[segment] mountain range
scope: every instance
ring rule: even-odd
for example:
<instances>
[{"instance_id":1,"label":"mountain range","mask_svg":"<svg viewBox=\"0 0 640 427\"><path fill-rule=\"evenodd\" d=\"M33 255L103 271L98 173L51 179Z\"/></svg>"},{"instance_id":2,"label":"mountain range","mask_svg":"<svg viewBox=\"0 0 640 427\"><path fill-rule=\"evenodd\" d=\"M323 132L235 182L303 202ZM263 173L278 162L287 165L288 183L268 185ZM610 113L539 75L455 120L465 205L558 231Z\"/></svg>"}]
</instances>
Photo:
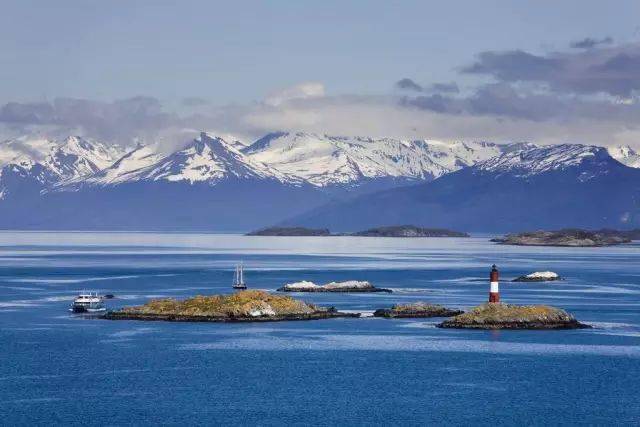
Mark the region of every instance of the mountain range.
<instances>
[{"instance_id":1,"label":"mountain range","mask_svg":"<svg viewBox=\"0 0 640 427\"><path fill-rule=\"evenodd\" d=\"M540 146L531 143L453 142L336 136L299 132L279 132L266 135L251 144L205 133L170 152L151 145L123 147L75 136L59 140L26 136L0 143L0 229L50 229L195 230L241 231L274 224L326 227L339 231L402 223L476 231L515 231L530 228L573 226L626 228L638 225L640 155L628 147L605 148L575 144Z\"/></svg>"},{"instance_id":2,"label":"mountain range","mask_svg":"<svg viewBox=\"0 0 640 427\"><path fill-rule=\"evenodd\" d=\"M629 167L614 159L605 148L579 145L558 145L543 147L533 146L501 155L451 173L431 182L363 195L350 200L332 203L284 222L304 226L325 227L338 231L387 224L408 223L463 230L501 232L572 227L587 228L636 228L640 222L640 169Z\"/></svg>"}]
</instances>

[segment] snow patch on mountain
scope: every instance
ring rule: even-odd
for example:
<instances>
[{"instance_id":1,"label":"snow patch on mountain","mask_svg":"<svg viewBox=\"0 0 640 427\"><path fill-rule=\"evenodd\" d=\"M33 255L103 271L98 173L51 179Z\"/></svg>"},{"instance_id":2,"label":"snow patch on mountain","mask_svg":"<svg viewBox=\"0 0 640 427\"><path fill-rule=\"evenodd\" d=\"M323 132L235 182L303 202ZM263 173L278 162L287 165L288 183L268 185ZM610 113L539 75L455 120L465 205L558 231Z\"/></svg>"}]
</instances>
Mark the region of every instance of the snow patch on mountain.
<instances>
[{"instance_id":1,"label":"snow patch on mountain","mask_svg":"<svg viewBox=\"0 0 640 427\"><path fill-rule=\"evenodd\" d=\"M70 136L61 141L39 138L22 138L6 141L0 144L0 166L16 165L28 170L37 165L43 166L62 178L70 178L89 175L112 164L118 158L122 155L123 151L119 146L111 146L75 136Z\"/></svg>"},{"instance_id":2,"label":"snow patch on mountain","mask_svg":"<svg viewBox=\"0 0 640 427\"><path fill-rule=\"evenodd\" d=\"M497 176L508 173L514 176L524 178L556 170L562 170L580 165L585 161L598 162L609 157L606 148L575 144L562 144L550 146L528 146L519 150L507 152L499 156L482 161L474 166L475 171L490 172ZM580 180L587 180L600 173L606 173L606 168L590 168Z\"/></svg>"},{"instance_id":3,"label":"snow patch on mountain","mask_svg":"<svg viewBox=\"0 0 640 427\"><path fill-rule=\"evenodd\" d=\"M608 151L611 156L618 161L629 167L640 168L640 153L639 153L630 147L626 145L618 146L609 147Z\"/></svg>"},{"instance_id":4,"label":"snow patch on mountain","mask_svg":"<svg viewBox=\"0 0 640 427\"><path fill-rule=\"evenodd\" d=\"M323 187L336 185L357 184L363 180L381 178L402 178L414 180L428 180L500 154L509 147L487 142L469 142L447 143L438 141L416 140L412 141L386 138L351 137L333 136L300 132L295 133L279 132L267 135L242 151L252 159L267 164L281 172L296 176L316 186Z\"/></svg>"},{"instance_id":5,"label":"snow patch on mountain","mask_svg":"<svg viewBox=\"0 0 640 427\"><path fill-rule=\"evenodd\" d=\"M106 185L121 183L137 179L136 173L154 164L162 159L162 155L157 150L156 146L140 145L133 150L127 153L110 166L83 180L88 184Z\"/></svg>"}]
</instances>

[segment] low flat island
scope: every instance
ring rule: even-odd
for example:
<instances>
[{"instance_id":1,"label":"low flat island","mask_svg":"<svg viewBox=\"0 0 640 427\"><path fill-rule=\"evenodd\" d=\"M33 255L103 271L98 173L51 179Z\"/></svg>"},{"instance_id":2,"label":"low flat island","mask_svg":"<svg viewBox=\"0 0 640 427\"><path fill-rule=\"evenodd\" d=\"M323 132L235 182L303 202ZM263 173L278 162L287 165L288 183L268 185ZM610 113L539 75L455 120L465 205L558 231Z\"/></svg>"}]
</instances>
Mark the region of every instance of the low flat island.
<instances>
[{"instance_id":1,"label":"low flat island","mask_svg":"<svg viewBox=\"0 0 640 427\"><path fill-rule=\"evenodd\" d=\"M372 228L367 230L352 233L353 236L368 237L469 237L469 234L465 233L446 229L417 227L413 225L401 225L399 226L389 226Z\"/></svg>"},{"instance_id":2,"label":"low flat island","mask_svg":"<svg viewBox=\"0 0 640 427\"><path fill-rule=\"evenodd\" d=\"M331 232L327 229L316 229L301 227L270 227L250 232L245 235L250 236L289 236L293 237L298 236L329 236Z\"/></svg>"},{"instance_id":3,"label":"low flat island","mask_svg":"<svg viewBox=\"0 0 640 427\"><path fill-rule=\"evenodd\" d=\"M561 309L545 305L521 306L499 303L486 303L467 312L448 319L436 326L443 328L480 329L569 329L590 328L590 326L578 322L572 315Z\"/></svg>"},{"instance_id":4,"label":"low flat island","mask_svg":"<svg viewBox=\"0 0 640 427\"><path fill-rule=\"evenodd\" d=\"M614 230L607 230L591 231L576 229L565 229L554 231L542 231L526 232L515 234L508 234L504 237L491 239L492 242L506 245L529 246L547 246L570 247L597 247L617 245L631 242L629 235L630 232L617 232Z\"/></svg>"},{"instance_id":5,"label":"low flat island","mask_svg":"<svg viewBox=\"0 0 640 427\"><path fill-rule=\"evenodd\" d=\"M331 233L330 230L324 228L318 229L302 227L269 227L247 233L246 236L288 236L292 237L299 236L341 236L370 237L399 237L403 238L426 237L470 237L467 233L445 229L435 228L427 228L410 225L395 225L372 228L366 230L349 233Z\"/></svg>"},{"instance_id":6,"label":"low flat island","mask_svg":"<svg viewBox=\"0 0 640 427\"><path fill-rule=\"evenodd\" d=\"M422 302L415 302L417 303L405 304L397 304L388 309L378 309L373 314L374 317L392 318L420 318L443 317L449 317L459 315L464 313L463 311L455 309L451 309L438 304L434 304Z\"/></svg>"},{"instance_id":7,"label":"low flat island","mask_svg":"<svg viewBox=\"0 0 640 427\"><path fill-rule=\"evenodd\" d=\"M140 306L126 307L116 311L110 311L104 315L104 319L115 320L173 321L192 322L250 322L311 320L344 317L359 317L360 313L345 313L337 311L333 308L320 307L286 296L279 296L256 290L250 290L227 295L198 296L184 300L168 299L156 299Z\"/></svg>"}]
</instances>

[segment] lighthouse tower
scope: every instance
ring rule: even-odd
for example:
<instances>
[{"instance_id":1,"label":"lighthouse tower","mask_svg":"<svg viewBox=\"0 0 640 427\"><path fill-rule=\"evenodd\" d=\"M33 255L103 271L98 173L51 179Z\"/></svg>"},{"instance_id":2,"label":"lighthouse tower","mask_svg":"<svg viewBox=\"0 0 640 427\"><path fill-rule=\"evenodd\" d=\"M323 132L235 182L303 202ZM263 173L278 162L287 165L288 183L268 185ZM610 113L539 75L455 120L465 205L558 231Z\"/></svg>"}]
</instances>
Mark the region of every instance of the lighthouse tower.
<instances>
[{"instance_id":1,"label":"lighthouse tower","mask_svg":"<svg viewBox=\"0 0 640 427\"><path fill-rule=\"evenodd\" d=\"M496 265L494 264L492 267L490 274L490 286L489 303L500 303L499 286L499 273Z\"/></svg>"}]
</instances>

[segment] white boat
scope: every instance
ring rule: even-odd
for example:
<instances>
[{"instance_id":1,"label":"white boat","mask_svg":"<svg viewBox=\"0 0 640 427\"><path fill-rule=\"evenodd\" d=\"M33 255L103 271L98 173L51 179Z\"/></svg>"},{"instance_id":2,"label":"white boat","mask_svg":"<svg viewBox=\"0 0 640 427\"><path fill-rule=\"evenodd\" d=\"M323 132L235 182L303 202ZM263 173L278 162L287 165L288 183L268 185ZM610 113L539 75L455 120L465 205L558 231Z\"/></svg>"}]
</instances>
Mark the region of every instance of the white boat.
<instances>
[{"instance_id":1,"label":"white boat","mask_svg":"<svg viewBox=\"0 0 640 427\"><path fill-rule=\"evenodd\" d=\"M99 296L98 293L82 292L75 299L70 309L73 313L84 313L101 312L106 311L103 300L103 297Z\"/></svg>"},{"instance_id":2,"label":"white boat","mask_svg":"<svg viewBox=\"0 0 640 427\"><path fill-rule=\"evenodd\" d=\"M243 265L241 262L240 264L236 266L235 270L233 283L232 287L235 289L241 289L239 290L247 289L247 287L244 281Z\"/></svg>"}]
</instances>

